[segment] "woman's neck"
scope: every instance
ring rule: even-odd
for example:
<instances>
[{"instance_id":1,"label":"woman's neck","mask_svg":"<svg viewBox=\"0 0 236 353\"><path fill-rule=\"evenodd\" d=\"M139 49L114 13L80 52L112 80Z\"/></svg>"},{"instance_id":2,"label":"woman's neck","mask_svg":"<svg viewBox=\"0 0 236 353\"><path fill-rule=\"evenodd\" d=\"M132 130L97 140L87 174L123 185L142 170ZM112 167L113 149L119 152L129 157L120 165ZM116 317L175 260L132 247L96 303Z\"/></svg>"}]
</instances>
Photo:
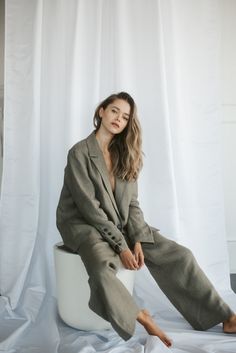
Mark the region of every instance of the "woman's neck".
<instances>
[{"instance_id":1,"label":"woman's neck","mask_svg":"<svg viewBox=\"0 0 236 353\"><path fill-rule=\"evenodd\" d=\"M99 145L103 153L108 153L108 147L114 135L107 133L100 128L96 133L95 135Z\"/></svg>"}]
</instances>

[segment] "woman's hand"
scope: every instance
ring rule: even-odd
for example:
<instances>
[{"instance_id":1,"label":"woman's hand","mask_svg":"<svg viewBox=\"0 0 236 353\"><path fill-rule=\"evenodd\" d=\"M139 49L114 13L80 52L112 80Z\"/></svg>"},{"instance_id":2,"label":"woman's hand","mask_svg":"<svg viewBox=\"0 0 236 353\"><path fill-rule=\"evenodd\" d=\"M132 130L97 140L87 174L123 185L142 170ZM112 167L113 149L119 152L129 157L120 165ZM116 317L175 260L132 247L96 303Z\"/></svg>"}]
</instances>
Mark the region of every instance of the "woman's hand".
<instances>
[{"instance_id":1,"label":"woman's hand","mask_svg":"<svg viewBox=\"0 0 236 353\"><path fill-rule=\"evenodd\" d=\"M129 250L131 249L128 249L121 251L119 255L122 262L122 263L126 269L132 270L136 270L140 268L139 267L138 263L135 258L135 257L131 251Z\"/></svg>"},{"instance_id":2,"label":"woman's hand","mask_svg":"<svg viewBox=\"0 0 236 353\"><path fill-rule=\"evenodd\" d=\"M140 242L136 242L134 248L134 253L135 259L138 265L138 268L141 268L144 264L144 255L142 249L141 243Z\"/></svg>"}]
</instances>

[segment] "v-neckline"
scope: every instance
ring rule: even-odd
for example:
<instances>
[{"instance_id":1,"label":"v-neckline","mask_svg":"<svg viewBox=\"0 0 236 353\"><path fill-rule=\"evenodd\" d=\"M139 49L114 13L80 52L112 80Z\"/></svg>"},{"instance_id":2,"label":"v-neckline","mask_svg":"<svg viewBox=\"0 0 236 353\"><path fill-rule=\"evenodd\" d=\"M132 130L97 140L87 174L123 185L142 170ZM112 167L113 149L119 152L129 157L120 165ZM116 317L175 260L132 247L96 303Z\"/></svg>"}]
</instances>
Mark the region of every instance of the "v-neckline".
<instances>
[{"instance_id":1,"label":"v-neckline","mask_svg":"<svg viewBox=\"0 0 236 353\"><path fill-rule=\"evenodd\" d=\"M112 185L112 184L110 180L110 175L106 162L105 157L102 150L96 137L96 133L95 135L95 139L96 141L102 156L104 163L104 164L106 168L106 173L110 184L111 190L112 191L114 198L115 196L116 190L117 180L115 174L114 177L114 190L113 192Z\"/></svg>"}]
</instances>

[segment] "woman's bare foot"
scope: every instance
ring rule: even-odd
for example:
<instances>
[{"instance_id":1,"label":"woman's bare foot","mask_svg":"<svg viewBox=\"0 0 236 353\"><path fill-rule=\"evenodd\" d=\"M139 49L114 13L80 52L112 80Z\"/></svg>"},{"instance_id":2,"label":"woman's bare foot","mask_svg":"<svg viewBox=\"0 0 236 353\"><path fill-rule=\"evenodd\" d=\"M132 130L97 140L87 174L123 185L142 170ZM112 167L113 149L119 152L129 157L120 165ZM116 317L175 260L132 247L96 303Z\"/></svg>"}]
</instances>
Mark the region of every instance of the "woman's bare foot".
<instances>
[{"instance_id":1,"label":"woman's bare foot","mask_svg":"<svg viewBox=\"0 0 236 353\"><path fill-rule=\"evenodd\" d=\"M148 311L144 309L145 310L141 310L137 318L138 322L141 323L149 334L152 335L159 337L162 342L168 347L170 347L172 344L171 340L166 335L155 323L152 318Z\"/></svg>"},{"instance_id":2,"label":"woman's bare foot","mask_svg":"<svg viewBox=\"0 0 236 353\"><path fill-rule=\"evenodd\" d=\"M236 333L236 314L235 314L232 316L227 320L223 322L223 331L226 333Z\"/></svg>"}]
</instances>

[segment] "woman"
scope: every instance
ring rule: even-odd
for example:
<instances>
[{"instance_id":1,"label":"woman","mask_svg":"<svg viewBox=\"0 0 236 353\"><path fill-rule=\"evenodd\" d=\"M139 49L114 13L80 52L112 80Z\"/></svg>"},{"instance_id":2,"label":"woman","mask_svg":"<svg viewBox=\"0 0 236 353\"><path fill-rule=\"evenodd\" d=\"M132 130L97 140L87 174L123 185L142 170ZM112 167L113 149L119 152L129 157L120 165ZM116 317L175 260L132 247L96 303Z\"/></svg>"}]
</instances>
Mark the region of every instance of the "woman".
<instances>
[{"instance_id":1,"label":"woman","mask_svg":"<svg viewBox=\"0 0 236 353\"><path fill-rule=\"evenodd\" d=\"M129 293L117 278L116 273L121 263L128 269L137 270L145 264L159 286L174 305L196 330L205 330L221 322L225 333L236 332L236 316L222 299L199 267L190 250L162 236L157 229L149 226L145 221L137 199L137 179L142 166L141 137L141 131L134 101L130 95L122 92L110 96L100 103L95 112L94 119L95 130L85 139L79 142L70 149L64 178L64 182L57 210L57 225L66 246L81 256L89 276L89 282L91 293L89 305L92 310L109 322L117 332L124 340L128 340L134 333L136 320L141 323L149 334L159 337L167 347L171 346L171 341L161 329L157 326L148 312L138 307Z\"/></svg>"}]
</instances>

